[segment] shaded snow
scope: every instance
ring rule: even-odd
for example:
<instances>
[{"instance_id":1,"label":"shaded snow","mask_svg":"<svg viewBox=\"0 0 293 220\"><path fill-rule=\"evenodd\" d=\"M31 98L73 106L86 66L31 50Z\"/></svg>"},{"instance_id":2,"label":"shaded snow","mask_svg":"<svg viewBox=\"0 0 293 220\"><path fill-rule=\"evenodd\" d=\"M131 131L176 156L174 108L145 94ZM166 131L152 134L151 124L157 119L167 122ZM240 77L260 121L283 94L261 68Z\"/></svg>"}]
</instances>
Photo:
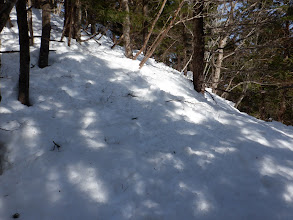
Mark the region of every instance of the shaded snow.
<instances>
[{"instance_id":1,"label":"shaded snow","mask_svg":"<svg viewBox=\"0 0 293 220\"><path fill-rule=\"evenodd\" d=\"M57 51L50 53L50 66L41 70L37 67L40 39L36 38L36 44L31 49L31 107L22 106L17 100L18 60L18 53L2 55L1 83L2 101L0 105L0 147L5 144L5 171L0 178L0 219L10 219L15 212L19 213L21 219L63 220L68 219L221 219L293 219L293 128L276 122L264 122L240 112L222 98L215 96L215 102L207 93L204 97L193 90L192 83L178 72L162 64L150 59L142 69L138 69L139 62L124 58L122 47L110 50L111 42L103 36L100 46L92 40L79 45L74 42L70 48L66 46L66 42L53 41L50 48ZM16 26L12 29L5 28L1 34L3 50L18 50L16 19L14 15L11 20ZM60 18L53 16L52 38L60 40L62 22ZM35 10L34 30L36 35L40 35L40 12ZM53 140L61 146L61 151L53 150Z\"/></svg>"}]
</instances>

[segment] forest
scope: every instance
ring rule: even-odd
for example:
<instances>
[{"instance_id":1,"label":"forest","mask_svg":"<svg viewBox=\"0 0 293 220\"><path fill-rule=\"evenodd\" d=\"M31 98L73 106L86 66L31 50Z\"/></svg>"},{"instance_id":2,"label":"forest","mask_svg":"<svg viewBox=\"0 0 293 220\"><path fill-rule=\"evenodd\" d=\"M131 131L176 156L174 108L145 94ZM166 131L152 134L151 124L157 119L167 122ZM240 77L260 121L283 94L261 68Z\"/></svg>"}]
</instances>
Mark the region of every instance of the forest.
<instances>
[{"instance_id":1,"label":"forest","mask_svg":"<svg viewBox=\"0 0 293 220\"><path fill-rule=\"evenodd\" d=\"M293 220L293 114L292 1L264 0L50 0L0 0L0 52L1 58L0 87L2 99L0 105L0 219L59 220L70 219L143 220L150 219L187 220L191 219L210 220Z\"/></svg>"},{"instance_id":2,"label":"forest","mask_svg":"<svg viewBox=\"0 0 293 220\"><path fill-rule=\"evenodd\" d=\"M292 34L293 26L293 0L117 0L0 0L0 32L5 26L10 27L9 16L12 9L16 4L20 51L0 51L4 53L16 52L20 54L20 67L18 100L25 105L30 105L29 96L30 46L34 45L34 38L41 38L38 67L43 68L47 67L50 56L50 41L66 41L69 47L73 39L83 45L87 40L93 39L99 34L103 35L110 33L113 42L112 49L117 45L125 47L125 57L136 60L141 53L145 56L138 65L142 68L147 60L152 57L183 73L193 82L194 89L200 93L205 93L207 88L211 88L214 93L235 103L235 107L244 112L263 120L269 121L276 120L288 125L293 125L293 38ZM52 39L50 35L51 27L50 17L52 13L60 15L64 18L63 30L60 29L61 39ZM34 36L32 27L34 22L31 14L32 8L42 9L42 36ZM82 39L82 35L86 35L87 39Z\"/></svg>"}]
</instances>

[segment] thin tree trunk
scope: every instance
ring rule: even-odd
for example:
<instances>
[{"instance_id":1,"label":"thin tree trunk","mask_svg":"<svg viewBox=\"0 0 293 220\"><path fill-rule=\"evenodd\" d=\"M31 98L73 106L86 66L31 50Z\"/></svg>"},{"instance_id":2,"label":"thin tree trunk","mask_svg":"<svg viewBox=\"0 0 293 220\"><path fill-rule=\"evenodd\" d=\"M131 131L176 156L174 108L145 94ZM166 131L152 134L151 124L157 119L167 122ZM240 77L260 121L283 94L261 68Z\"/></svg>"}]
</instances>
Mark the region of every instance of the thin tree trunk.
<instances>
[{"instance_id":1,"label":"thin tree trunk","mask_svg":"<svg viewBox=\"0 0 293 220\"><path fill-rule=\"evenodd\" d=\"M0 73L1 71L1 58L2 54L0 52ZM2 99L1 92L1 85L0 87L0 103ZM2 46L1 40L0 38L0 51Z\"/></svg>"},{"instance_id":2,"label":"thin tree trunk","mask_svg":"<svg viewBox=\"0 0 293 220\"><path fill-rule=\"evenodd\" d=\"M42 6L42 34L40 51L39 58L39 62L38 66L41 68L48 66L49 53L50 35L51 27L50 20L51 20L50 16L51 10L49 0L44 0Z\"/></svg>"},{"instance_id":3,"label":"thin tree trunk","mask_svg":"<svg viewBox=\"0 0 293 220\"><path fill-rule=\"evenodd\" d=\"M187 65L188 61L189 63L187 54L188 52L188 46L189 48L188 41L188 37L186 32L186 28L185 25L182 25L182 36L184 48L183 51L183 64L182 68L180 67L181 69L184 73L184 75L187 75L187 68L185 68L185 66L187 67L188 63Z\"/></svg>"},{"instance_id":4,"label":"thin tree trunk","mask_svg":"<svg viewBox=\"0 0 293 220\"><path fill-rule=\"evenodd\" d=\"M261 85L261 89L260 93L261 93L260 95L261 97L259 109L259 116L261 120L265 120L266 116L265 101L266 92L262 86Z\"/></svg>"},{"instance_id":5,"label":"thin tree trunk","mask_svg":"<svg viewBox=\"0 0 293 220\"><path fill-rule=\"evenodd\" d=\"M226 89L225 90L221 95L222 98L227 99L229 95L229 93L228 93L230 88L231 88L232 83L235 77L234 75L230 80L228 85Z\"/></svg>"},{"instance_id":6,"label":"thin tree trunk","mask_svg":"<svg viewBox=\"0 0 293 220\"><path fill-rule=\"evenodd\" d=\"M157 23L158 20L164 8L167 1L168 0L164 0L164 2L163 2L161 7L155 19L152 24L151 28L142 47L138 53L137 51L137 53L134 57L133 59L136 60L138 56L139 56L142 51L145 51L146 47L152 33L156 23Z\"/></svg>"},{"instance_id":7,"label":"thin tree trunk","mask_svg":"<svg viewBox=\"0 0 293 220\"><path fill-rule=\"evenodd\" d=\"M66 33L68 29L68 27L70 20L68 17L67 19L63 19L65 20L63 21L67 23L64 23L63 29L60 41L64 40L63 39L66 35Z\"/></svg>"},{"instance_id":8,"label":"thin tree trunk","mask_svg":"<svg viewBox=\"0 0 293 220\"><path fill-rule=\"evenodd\" d=\"M197 16L194 20L193 45L193 75L193 81L194 89L198 92L204 93L204 84L203 80L204 70L204 31L203 32L204 25L203 16L198 17L198 15L202 14L203 12L203 0L201 0L199 4L201 5L196 4L194 7L195 7L194 12L194 16Z\"/></svg>"},{"instance_id":9,"label":"thin tree trunk","mask_svg":"<svg viewBox=\"0 0 293 220\"><path fill-rule=\"evenodd\" d=\"M278 121L282 122L283 124L284 120L284 115L286 111L286 99L287 89L284 89L281 94L281 98L280 107L278 114Z\"/></svg>"},{"instance_id":10,"label":"thin tree trunk","mask_svg":"<svg viewBox=\"0 0 293 220\"><path fill-rule=\"evenodd\" d=\"M212 90L216 95L217 93L217 88L220 80L222 64L224 59L224 49L223 49L226 45L227 44L228 36L223 37L225 38L220 39L219 43L218 54L218 55L215 67L215 71L212 78Z\"/></svg>"},{"instance_id":11,"label":"thin tree trunk","mask_svg":"<svg viewBox=\"0 0 293 220\"><path fill-rule=\"evenodd\" d=\"M17 16L17 20L19 32L20 55L20 68L19 83L19 87L18 100L23 104L28 106L30 105L29 100L29 73L30 67L29 69L30 59L29 43L28 28L27 17L26 4L26 0L18 0L17 5L16 3Z\"/></svg>"},{"instance_id":12,"label":"thin tree trunk","mask_svg":"<svg viewBox=\"0 0 293 220\"><path fill-rule=\"evenodd\" d=\"M193 54L191 54L190 58L185 65L181 71L181 73L184 73L184 75L187 75L187 68L188 66L191 62L193 58Z\"/></svg>"},{"instance_id":13,"label":"thin tree trunk","mask_svg":"<svg viewBox=\"0 0 293 220\"><path fill-rule=\"evenodd\" d=\"M173 18L166 29L161 31L161 32L155 41L150 48L150 49L145 56L141 62L140 61L139 68L142 68L145 63L152 55L158 46L167 34L169 30L170 30L174 23L176 19L181 8L185 2L184 0L183 0L178 7L173 17Z\"/></svg>"},{"instance_id":14,"label":"thin tree trunk","mask_svg":"<svg viewBox=\"0 0 293 220\"><path fill-rule=\"evenodd\" d=\"M69 37L71 31L72 21L70 21L74 18L72 16L73 14L73 10L74 4L73 6L74 2L71 0L64 0L64 25L63 30L64 28L63 32L65 33L61 34L67 37Z\"/></svg>"},{"instance_id":15,"label":"thin tree trunk","mask_svg":"<svg viewBox=\"0 0 293 220\"><path fill-rule=\"evenodd\" d=\"M234 107L236 108L240 107L239 106L246 94L248 87L248 85L250 84L246 83L243 85L243 89L242 93L238 99Z\"/></svg>"},{"instance_id":16,"label":"thin tree trunk","mask_svg":"<svg viewBox=\"0 0 293 220\"><path fill-rule=\"evenodd\" d=\"M116 41L111 47L111 49L112 49L122 41L124 37L123 34L122 34L120 38L117 40Z\"/></svg>"},{"instance_id":17,"label":"thin tree trunk","mask_svg":"<svg viewBox=\"0 0 293 220\"><path fill-rule=\"evenodd\" d=\"M0 0L0 8L2 9L4 5L4 0ZM1 58L2 54L0 54L0 73L1 71ZM0 52L1 50L1 37L0 39ZM0 94L0 102L1 100L1 92Z\"/></svg>"},{"instance_id":18,"label":"thin tree trunk","mask_svg":"<svg viewBox=\"0 0 293 220\"><path fill-rule=\"evenodd\" d=\"M125 55L127 58L131 58L133 57L131 45L130 34L130 25L131 25L129 13L129 9L128 0L122 0L122 5L124 12L125 10L126 15L124 19L123 26L124 43L125 51Z\"/></svg>"},{"instance_id":19,"label":"thin tree trunk","mask_svg":"<svg viewBox=\"0 0 293 220\"><path fill-rule=\"evenodd\" d=\"M286 41L287 41L285 45L286 45L285 54L284 52L285 59L287 59L291 57L290 50L290 25L289 21L286 21L285 26L285 33Z\"/></svg>"},{"instance_id":20,"label":"thin tree trunk","mask_svg":"<svg viewBox=\"0 0 293 220\"><path fill-rule=\"evenodd\" d=\"M73 28L72 28L74 24L74 8L71 4L70 16L69 14L68 20L69 22L67 28L66 26L66 30L68 27L68 45L70 48L71 43L71 39L74 33L73 32Z\"/></svg>"},{"instance_id":21,"label":"thin tree trunk","mask_svg":"<svg viewBox=\"0 0 293 220\"><path fill-rule=\"evenodd\" d=\"M30 9L28 11L28 24L30 36L30 46L33 46L34 44L34 38L33 29L32 14L32 0L28 0L28 6Z\"/></svg>"},{"instance_id":22,"label":"thin tree trunk","mask_svg":"<svg viewBox=\"0 0 293 220\"><path fill-rule=\"evenodd\" d=\"M97 30L96 29L96 23L94 17L94 16L90 11L89 13L89 22L91 25L91 33L92 35L96 34Z\"/></svg>"},{"instance_id":23,"label":"thin tree trunk","mask_svg":"<svg viewBox=\"0 0 293 220\"><path fill-rule=\"evenodd\" d=\"M143 46L145 41L147 40L148 28L148 22L146 18L148 17L148 0L142 0L142 6L143 20L142 24L143 28L142 33L143 37L141 38L143 39L142 46ZM146 47L143 51L144 54L146 54Z\"/></svg>"}]
</instances>

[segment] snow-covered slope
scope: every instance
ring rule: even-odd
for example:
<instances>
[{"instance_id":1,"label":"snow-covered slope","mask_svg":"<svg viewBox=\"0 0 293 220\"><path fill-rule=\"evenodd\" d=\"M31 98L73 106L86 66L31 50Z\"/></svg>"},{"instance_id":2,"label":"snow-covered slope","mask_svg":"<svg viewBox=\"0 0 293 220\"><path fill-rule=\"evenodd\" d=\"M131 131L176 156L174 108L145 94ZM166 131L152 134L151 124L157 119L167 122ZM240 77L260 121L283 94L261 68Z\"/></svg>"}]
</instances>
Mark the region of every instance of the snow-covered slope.
<instances>
[{"instance_id":1,"label":"snow-covered slope","mask_svg":"<svg viewBox=\"0 0 293 220\"><path fill-rule=\"evenodd\" d=\"M224 100L216 96L214 102L208 94L204 97L193 90L191 82L172 69L151 59L141 70L137 69L139 62L124 58L122 47L110 50L111 43L104 36L101 47L94 41L89 41L79 45L74 43L70 48L66 46L66 42L53 41L50 48L57 51L50 53L50 66L43 69L37 68L39 38L31 49L31 107L22 106L17 100L18 60L18 53L2 55L1 83L2 101L0 105L0 147L4 152L5 170L0 179L0 220L10 219L14 213L20 213L19 218L28 220L103 219L167 219L215 219L226 220L293 219L293 128L274 122L270 123L258 120L236 110ZM16 18L12 16L12 21L16 26L11 29L5 28L1 35L3 50L18 50L18 45ZM59 40L62 23L58 17L53 17L52 38ZM40 12L35 10L34 30L36 35L40 35ZM53 141L62 147L53 151Z\"/></svg>"}]
</instances>

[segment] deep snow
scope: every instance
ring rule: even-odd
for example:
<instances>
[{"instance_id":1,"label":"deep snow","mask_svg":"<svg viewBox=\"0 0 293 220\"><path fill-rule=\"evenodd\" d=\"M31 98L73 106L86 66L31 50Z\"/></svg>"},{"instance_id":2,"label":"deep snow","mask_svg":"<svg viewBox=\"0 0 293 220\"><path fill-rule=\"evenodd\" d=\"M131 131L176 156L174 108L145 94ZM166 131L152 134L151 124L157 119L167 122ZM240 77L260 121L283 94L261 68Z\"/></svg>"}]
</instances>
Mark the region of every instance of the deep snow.
<instances>
[{"instance_id":1,"label":"deep snow","mask_svg":"<svg viewBox=\"0 0 293 220\"><path fill-rule=\"evenodd\" d=\"M97 219L213 219L226 220L293 219L293 128L276 122L264 122L240 112L228 102L215 95L215 102L207 93L204 97L194 91L191 82L175 70L150 59L142 69L138 69L139 61L134 61L124 57L122 48L110 49L111 41L105 37L100 40L101 46L92 40L79 45L74 42L70 48L66 46L66 42L59 42L63 20L54 15L52 21L52 41L50 48L57 51L50 53L50 66L41 70L37 67L40 39L35 38L35 46L31 47L31 107L22 106L17 100L18 64L19 54L2 54L1 84L2 100L0 107L0 141L6 150L4 157L5 170L0 179L0 220L10 219L14 213L20 213L20 219L34 220ZM18 41L15 11L11 21L16 25L11 29L5 28L1 34L2 50L18 50ZM34 27L35 35L41 35L40 28L41 15L39 11L34 11ZM53 140L61 146L60 151L53 149Z\"/></svg>"}]
</instances>

